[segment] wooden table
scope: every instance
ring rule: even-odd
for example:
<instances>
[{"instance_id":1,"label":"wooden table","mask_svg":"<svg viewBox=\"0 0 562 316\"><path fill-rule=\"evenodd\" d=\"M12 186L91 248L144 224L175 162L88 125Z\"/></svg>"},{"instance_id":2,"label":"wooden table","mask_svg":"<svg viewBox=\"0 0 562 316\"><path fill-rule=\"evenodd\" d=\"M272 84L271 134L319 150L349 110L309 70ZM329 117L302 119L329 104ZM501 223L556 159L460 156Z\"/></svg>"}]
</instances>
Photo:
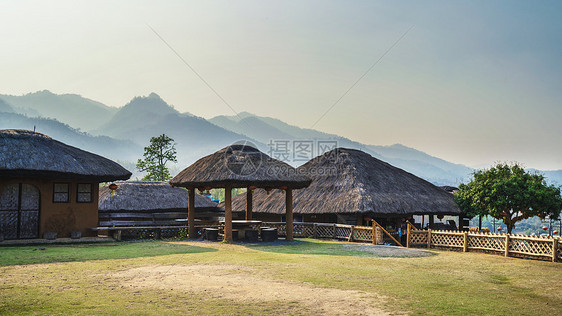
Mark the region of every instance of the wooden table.
<instances>
[{"instance_id":1,"label":"wooden table","mask_svg":"<svg viewBox=\"0 0 562 316\"><path fill-rule=\"evenodd\" d=\"M262 221L256 220L232 220L232 227L238 231L238 240L244 240L245 236L245 232L248 230L253 230L252 227L258 225L262 223ZM224 220L219 223L224 224Z\"/></svg>"}]
</instances>

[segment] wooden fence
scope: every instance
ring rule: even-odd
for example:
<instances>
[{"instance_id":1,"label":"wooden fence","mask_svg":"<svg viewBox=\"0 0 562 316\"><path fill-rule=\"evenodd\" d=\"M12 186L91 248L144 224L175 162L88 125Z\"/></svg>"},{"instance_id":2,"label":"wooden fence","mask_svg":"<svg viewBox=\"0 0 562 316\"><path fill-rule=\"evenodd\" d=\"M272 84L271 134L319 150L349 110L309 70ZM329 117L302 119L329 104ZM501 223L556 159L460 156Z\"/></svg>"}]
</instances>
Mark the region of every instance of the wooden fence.
<instances>
[{"instance_id":1,"label":"wooden fence","mask_svg":"<svg viewBox=\"0 0 562 316\"><path fill-rule=\"evenodd\" d=\"M499 254L506 256L533 259L547 260L555 262L562 262L562 244L559 237L540 237L506 234L454 231L418 230L408 224L407 237L407 247L419 247L461 251L466 252L470 251ZM341 240L378 243L382 243L382 232L378 225L368 226L360 226L320 223L295 223L293 225L294 236L304 238L327 238ZM261 226L277 228L280 236L286 236L286 222L263 222Z\"/></svg>"},{"instance_id":2,"label":"wooden fence","mask_svg":"<svg viewBox=\"0 0 562 316\"><path fill-rule=\"evenodd\" d=\"M373 227L369 226L361 226L337 224L321 223L293 222L293 233L294 237L309 238L328 238L342 240L372 242L373 240ZM279 236L286 236L286 222L265 222L260 226L265 227L277 228Z\"/></svg>"},{"instance_id":3,"label":"wooden fence","mask_svg":"<svg viewBox=\"0 0 562 316\"><path fill-rule=\"evenodd\" d=\"M547 260L555 262L562 261L562 245L559 237L541 237L506 234L485 233L477 232L445 231L427 230L417 230L410 227L408 231L408 247L417 247L438 248L450 250L456 250L465 252L469 251L499 254L509 257L519 257L533 259Z\"/></svg>"}]
</instances>

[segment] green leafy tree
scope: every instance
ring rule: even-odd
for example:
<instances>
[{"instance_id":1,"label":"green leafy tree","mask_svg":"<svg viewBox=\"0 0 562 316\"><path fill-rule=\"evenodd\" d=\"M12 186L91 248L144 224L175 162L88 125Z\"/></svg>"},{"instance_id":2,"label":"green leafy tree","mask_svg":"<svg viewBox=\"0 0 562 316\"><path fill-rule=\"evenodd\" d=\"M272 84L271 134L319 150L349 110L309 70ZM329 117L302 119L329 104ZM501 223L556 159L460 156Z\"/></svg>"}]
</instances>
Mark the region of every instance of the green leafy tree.
<instances>
[{"instance_id":1,"label":"green leafy tree","mask_svg":"<svg viewBox=\"0 0 562 316\"><path fill-rule=\"evenodd\" d=\"M164 134L150 139L150 145L144 148L144 159L139 159L136 165L137 169L142 172L146 171L148 173L142 180L155 181L167 181L171 179L170 173L166 165L167 162L177 162L174 140Z\"/></svg>"},{"instance_id":2,"label":"green leafy tree","mask_svg":"<svg viewBox=\"0 0 562 316\"><path fill-rule=\"evenodd\" d=\"M560 193L560 188L552 185L547 185L543 175L536 173L527 172L518 164L499 163L488 170L478 170L473 173L473 180L467 184L460 184L456 200L460 207L468 216L489 215L504 222L509 234L518 221L534 216L556 218L560 215L562 208L562 197Z\"/></svg>"}]
</instances>

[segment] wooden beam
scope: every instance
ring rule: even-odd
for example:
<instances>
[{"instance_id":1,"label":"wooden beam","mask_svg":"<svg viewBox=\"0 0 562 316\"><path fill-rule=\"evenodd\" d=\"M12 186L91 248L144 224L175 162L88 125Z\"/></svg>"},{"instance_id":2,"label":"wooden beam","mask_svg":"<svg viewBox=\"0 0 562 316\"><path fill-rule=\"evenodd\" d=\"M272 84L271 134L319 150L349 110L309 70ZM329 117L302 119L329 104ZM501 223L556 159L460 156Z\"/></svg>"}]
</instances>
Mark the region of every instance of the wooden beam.
<instances>
[{"instance_id":1,"label":"wooden beam","mask_svg":"<svg viewBox=\"0 0 562 316\"><path fill-rule=\"evenodd\" d=\"M226 186L225 191L225 211L224 234L224 242L231 242L233 241L232 234L232 189L230 186Z\"/></svg>"},{"instance_id":2,"label":"wooden beam","mask_svg":"<svg viewBox=\"0 0 562 316\"><path fill-rule=\"evenodd\" d=\"M429 229L433 229L434 227L434 216L435 215L431 214L427 216L429 216Z\"/></svg>"},{"instance_id":3,"label":"wooden beam","mask_svg":"<svg viewBox=\"0 0 562 316\"><path fill-rule=\"evenodd\" d=\"M286 194L286 240L291 241L293 240L293 204L292 193L292 189L287 189L285 190Z\"/></svg>"},{"instance_id":4,"label":"wooden beam","mask_svg":"<svg viewBox=\"0 0 562 316\"><path fill-rule=\"evenodd\" d=\"M245 216L246 220L251 220L252 218L252 209L253 205L252 196L252 190L249 188L247 188L246 204L246 212Z\"/></svg>"},{"instance_id":5,"label":"wooden beam","mask_svg":"<svg viewBox=\"0 0 562 316\"><path fill-rule=\"evenodd\" d=\"M195 188L188 188L188 237L191 239L195 239L196 237L195 220Z\"/></svg>"}]
</instances>

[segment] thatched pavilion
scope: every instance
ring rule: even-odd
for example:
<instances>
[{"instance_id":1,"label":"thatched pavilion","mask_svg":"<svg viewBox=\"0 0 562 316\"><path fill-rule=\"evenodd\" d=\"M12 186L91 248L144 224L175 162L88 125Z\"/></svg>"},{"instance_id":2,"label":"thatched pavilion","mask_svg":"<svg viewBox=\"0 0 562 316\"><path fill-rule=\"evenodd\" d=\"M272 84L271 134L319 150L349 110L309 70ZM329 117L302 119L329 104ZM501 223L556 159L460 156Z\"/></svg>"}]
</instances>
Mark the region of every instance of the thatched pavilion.
<instances>
[{"instance_id":1,"label":"thatched pavilion","mask_svg":"<svg viewBox=\"0 0 562 316\"><path fill-rule=\"evenodd\" d=\"M311 160L297 169L299 174L306 174L312 178L312 183L306 188L297 192L294 198L296 205L294 213L302 217L303 221L342 223L361 225L367 223L369 218L377 220L381 225L392 224L398 219L416 215L460 215L461 211L455 203L451 194L416 176L375 158L364 152L352 149L337 148ZM269 195L259 191L254 198L255 211L260 219L271 221L279 221L284 212L281 195L275 192ZM243 197L237 195L233 202L233 211L238 212L243 211L245 202Z\"/></svg>"},{"instance_id":2,"label":"thatched pavilion","mask_svg":"<svg viewBox=\"0 0 562 316\"><path fill-rule=\"evenodd\" d=\"M174 219L187 219L188 197L188 191L182 188L172 187L169 183L156 181L128 181L126 182L114 182L117 188L113 191L108 184L100 188L98 211L99 209L100 226L127 225L128 222L143 221L150 219L153 223L142 223L142 225L156 224L161 225L186 224L179 222L174 223ZM198 218L217 221L219 216L223 216L224 211L217 207L217 203L206 197L195 193L195 210Z\"/></svg>"},{"instance_id":3,"label":"thatched pavilion","mask_svg":"<svg viewBox=\"0 0 562 316\"><path fill-rule=\"evenodd\" d=\"M53 232L61 236L67 236L72 232L88 233L88 228L97 227L98 217L98 191L100 182L129 179L131 173L115 162L100 156L65 144L39 133L23 130L0 130L0 231L5 239L36 238L46 232Z\"/></svg>"},{"instance_id":4,"label":"thatched pavilion","mask_svg":"<svg viewBox=\"0 0 562 316\"><path fill-rule=\"evenodd\" d=\"M246 201L246 220L252 220L252 195L254 190L259 188L267 190L280 189L285 191L285 206L287 217L287 240L292 240L292 215L293 207L292 190L307 187L311 181L307 176L299 175L294 168L283 162L272 158L253 147L246 145L231 145L200 159L182 171L169 182L173 186L187 187L189 194L188 221L190 238L195 237L194 216L194 203L195 189L206 190L213 188L225 188L225 215L224 240L228 242L232 241L232 210L231 205L233 188L247 188Z\"/></svg>"}]
</instances>

